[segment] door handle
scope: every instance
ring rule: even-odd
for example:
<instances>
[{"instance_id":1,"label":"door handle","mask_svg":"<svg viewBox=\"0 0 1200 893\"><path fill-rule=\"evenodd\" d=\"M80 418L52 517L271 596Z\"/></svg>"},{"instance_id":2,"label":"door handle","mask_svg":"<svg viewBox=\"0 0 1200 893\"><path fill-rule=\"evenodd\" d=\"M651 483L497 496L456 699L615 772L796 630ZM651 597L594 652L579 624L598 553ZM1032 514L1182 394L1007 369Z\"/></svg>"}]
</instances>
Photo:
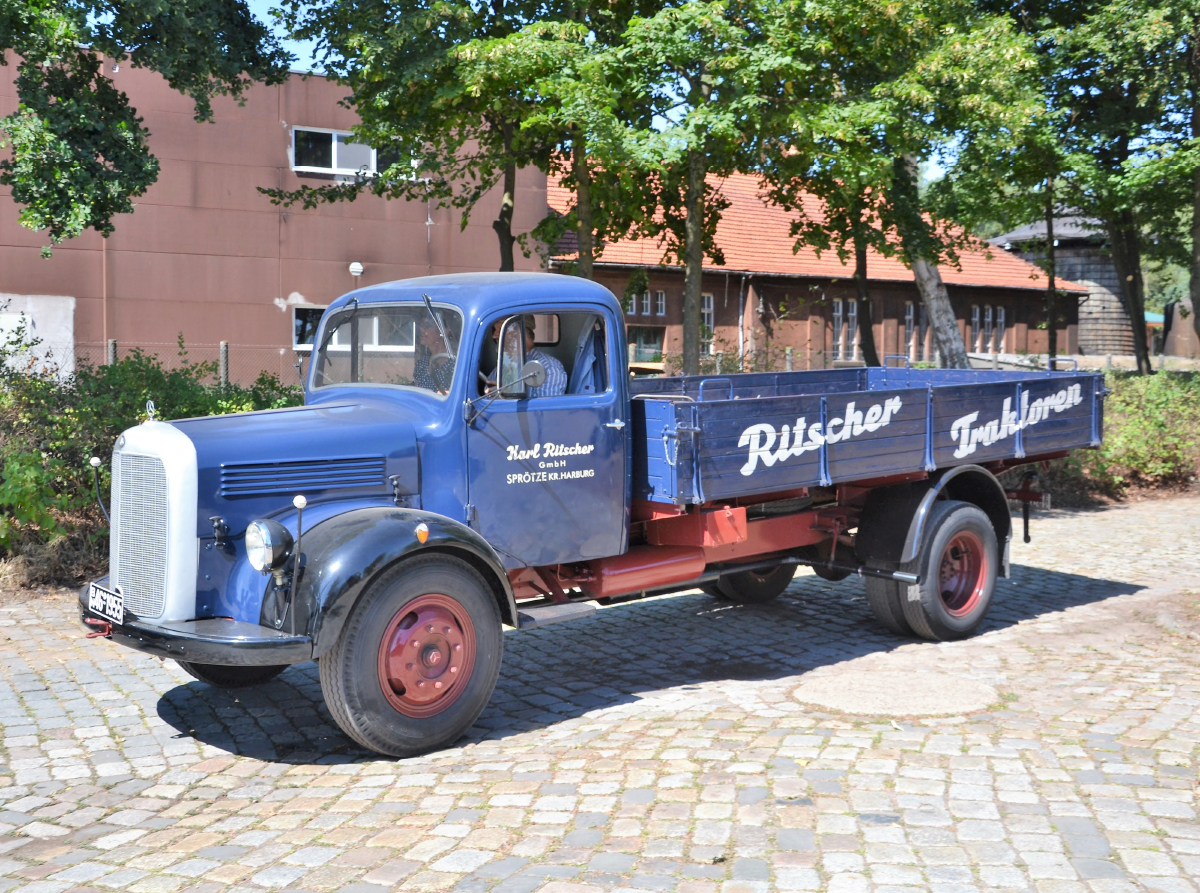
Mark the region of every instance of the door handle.
<instances>
[{"instance_id":1,"label":"door handle","mask_svg":"<svg viewBox=\"0 0 1200 893\"><path fill-rule=\"evenodd\" d=\"M614 428L619 430L625 428L625 424L622 419L617 419L611 422L605 423L606 427Z\"/></svg>"}]
</instances>

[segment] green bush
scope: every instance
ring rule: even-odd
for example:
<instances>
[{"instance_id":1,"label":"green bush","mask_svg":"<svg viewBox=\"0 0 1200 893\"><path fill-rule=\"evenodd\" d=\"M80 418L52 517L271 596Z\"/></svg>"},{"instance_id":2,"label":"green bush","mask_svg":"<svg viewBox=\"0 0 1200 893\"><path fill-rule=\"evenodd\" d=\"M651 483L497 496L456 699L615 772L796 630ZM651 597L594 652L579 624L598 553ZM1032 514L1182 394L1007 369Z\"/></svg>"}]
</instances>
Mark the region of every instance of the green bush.
<instances>
[{"instance_id":1,"label":"green bush","mask_svg":"<svg viewBox=\"0 0 1200 893\"><path fill-rule=\"evenodd\" d=\"M1181 488L1195 481L1200 465L1200 374L1189 372L1165 372L1143 377L1132 373L1112 372L1105 377L1111 392L1105 401L1103 446L1097 450L1082 450L1054 463L1051 473L1055 485L1112 497L1122 496L1130 488Z\"/></svg>"},{"instance_id":2,"label":"green bush","mask_svg":"<svg viewBox=\"0 0 1200 893\"><path fill-rule=\"evenodd\" d=\"M217 384L215 363L191 363L180 338L180 368L168 371L157 357L136 351L114 364L101 366L79 365L73 374L63 375L52 361L39 358L39 344L19 329L0 348L0 559L38 553L38 549L68 538L75 544L67 553L102 557L106 548L107 529L96 503L90 457L101 458L102 492L108 493L112 446L120 432L146 419L146 400L154 400L157 418L170 419L298 405L303 400L300 387L284 385L276 376L263 372L251 387ZM91 568L69 568L73 577ZM65 552L60 542L55 550Z\"/></svg>"}]
</instances>

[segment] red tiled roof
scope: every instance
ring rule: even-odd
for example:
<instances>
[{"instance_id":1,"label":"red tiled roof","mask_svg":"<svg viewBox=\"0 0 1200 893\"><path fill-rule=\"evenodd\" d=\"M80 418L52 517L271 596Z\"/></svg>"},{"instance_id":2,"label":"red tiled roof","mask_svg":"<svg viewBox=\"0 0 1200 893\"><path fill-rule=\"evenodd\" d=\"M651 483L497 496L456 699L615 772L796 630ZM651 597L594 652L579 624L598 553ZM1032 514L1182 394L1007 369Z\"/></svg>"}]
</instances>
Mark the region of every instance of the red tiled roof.
<instances>
[{"instance_id":1,"label":"red tiled roof","mask_svg":"<svg viewBox=\"0 0 1200 893\"><path fill-rule=\"evenodd\" d=\"M718 267L705 257L705 270L826 278L850 278L853 274L853 264L843 264L835 251L818 252L808 247L794 253L790 228L794 215L767 201L759 179L743 174L735 174L723 180L710 179L730 203L717 226L716 242L724 252L725 266ZM1047 278L1040 268L998 248L979 247L959 250L961 270L947 264L939 267L944 281L951 285L1046 289ZM653 239L619 241L607 244L596 263L655 267L663 265L664 249ZM872 251L868 260L869 278L878 281L913 281L913 273L897 259L882 257ZM548 184L549 207L563 214L575 203L573 193L552 180ZM1059 287L1068 291L1087 291L1084 286L1061 280ZM806 210L815 215L819 210L817 198L806 197Z\"/></svg>"}]
</instances>

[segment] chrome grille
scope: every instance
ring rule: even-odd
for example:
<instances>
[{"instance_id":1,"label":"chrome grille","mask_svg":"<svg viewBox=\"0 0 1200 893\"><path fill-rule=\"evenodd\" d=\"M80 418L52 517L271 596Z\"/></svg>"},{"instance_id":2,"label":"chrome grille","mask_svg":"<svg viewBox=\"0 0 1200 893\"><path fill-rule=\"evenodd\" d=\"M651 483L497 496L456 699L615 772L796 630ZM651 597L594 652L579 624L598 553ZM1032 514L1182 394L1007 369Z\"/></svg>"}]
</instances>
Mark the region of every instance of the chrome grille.
<instances>
[{"instance_id":1,"label":"chrome grille","mask_svg":"<svg viewBox=\"0 0 1200 893\"><path fill-rule=\"evenodd\" d=\"M125 609L139 616L156 617L162 614L166 589L168 526L168 493L166 471L160 458L138 455L118 454L114 462L112 492L114 529L110 545L110 568L113 582L121 588Z\"/></svg>"}]
</instances>

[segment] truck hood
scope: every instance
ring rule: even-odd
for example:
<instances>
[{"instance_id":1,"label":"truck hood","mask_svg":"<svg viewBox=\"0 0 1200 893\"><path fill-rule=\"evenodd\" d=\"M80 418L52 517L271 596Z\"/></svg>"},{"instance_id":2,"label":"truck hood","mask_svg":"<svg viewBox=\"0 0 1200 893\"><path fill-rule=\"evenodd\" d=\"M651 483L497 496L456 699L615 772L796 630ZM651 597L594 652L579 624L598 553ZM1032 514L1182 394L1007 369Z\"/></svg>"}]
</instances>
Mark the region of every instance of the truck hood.
<instances>
[{"instance_id":1,"label":"truck hood","mask_svg":"<svg viewBox=\"0 0 1200 893\"><path fill-rule=\"evenodd\" d=\"M197 462L197 532L200 537L213 536L212 516L221 515L233 536L240 536L250 521L290 510L293 497L302 494L315 509L322 503L352 499L392 499L394 492L392 477L396 479L395 492L419 505L419 462L414 422L417 417L416 409L392 404L357 401L181 420L170 423L193 441Z\"/></svg>"}]
</instances>

